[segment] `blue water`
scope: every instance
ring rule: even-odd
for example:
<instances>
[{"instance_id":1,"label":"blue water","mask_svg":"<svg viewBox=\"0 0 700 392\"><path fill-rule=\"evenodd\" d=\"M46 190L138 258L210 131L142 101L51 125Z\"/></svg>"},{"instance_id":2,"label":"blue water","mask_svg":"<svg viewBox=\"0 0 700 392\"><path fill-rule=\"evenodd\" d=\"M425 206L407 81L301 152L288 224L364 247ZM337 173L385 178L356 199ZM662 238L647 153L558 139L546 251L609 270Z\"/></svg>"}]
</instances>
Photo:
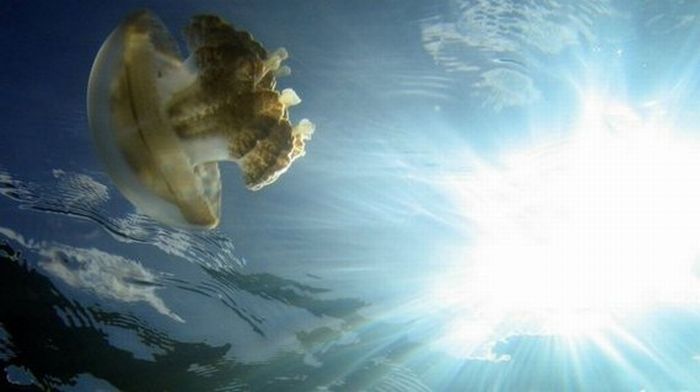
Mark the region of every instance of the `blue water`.
<instances>
[{"instance_id":1,"label":"blue water","mask_svg":"<svg viewBox=\"0 0 700 392\"><path fill-rule=\"evenodd\" d=\"M496 165L499 154L524 148L545 135L566 135L580 113L586 91L594 90L643 112L650 102L661 102L678 133L700 137L700 3L689 1L624 1L392 0L356 2L334 1L61 2L0 0L0 45L5 51L0 67L0 353L0 389L89 390L459 391L562 390L611 391L700 391L700 302L689 301L651 308L625 324L625 333L608 330L576 339L534 329L491 331L475 347L459 347L459 340L444 345L445 327L471 309L453 308L430 294L442 275L460 261L461 250L478 242L478 233L440 179L466 176L474 168L466 156ZM317 127L306 153L278 182L256 193L245 190L236 166L221 166L224 181L222 225L211 232L166 227L137 212L111 183L95 151L86 116L86 86L93 59L104 40L128 13L145 7L158 14L185 47L180 32L193 14L213 13L250 32L269 49L287 48L292 75L279 80L280 87L293 87L304 101L290 112L293 121L308 117Z\"/></svg>"}]
</instances>

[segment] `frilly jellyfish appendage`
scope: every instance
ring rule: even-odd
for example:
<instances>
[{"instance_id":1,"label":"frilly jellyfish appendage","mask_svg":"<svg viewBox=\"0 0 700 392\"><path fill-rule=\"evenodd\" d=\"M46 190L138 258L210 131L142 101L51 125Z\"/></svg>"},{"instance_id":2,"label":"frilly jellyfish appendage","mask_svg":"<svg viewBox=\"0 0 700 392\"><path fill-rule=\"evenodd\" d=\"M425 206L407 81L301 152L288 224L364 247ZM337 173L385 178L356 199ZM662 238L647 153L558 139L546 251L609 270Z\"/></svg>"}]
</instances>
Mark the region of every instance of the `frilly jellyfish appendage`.
<instances>
[{"instance_id":1,"label":"frilly jellyfish appendage","mask_svg":"<svg viewBox=\"0 0 700 392\"><path fill-rule=\"evenodd\" d=\"M91 72L88 90L88 114L98 151L119 190L141 211L167 224L197 228L213 228L220 222L221 186L218 161L234 161L241 167L247 189L257 190L275 181L286 171L295 159L304 155L306 142L314 131L313 123L305 119L295 126L290 123L288 109L302 101L292 89L276 90L276 78L291 72L282 62L288 57L286 50L280 49L269 54L248 32L238 31L217 16L195 16L185 30L191 57L184 59L179 55L177 45L161 21L150 12L141 12L127 18L107 39L98 53Z\"/></svg>"}]
</instances>

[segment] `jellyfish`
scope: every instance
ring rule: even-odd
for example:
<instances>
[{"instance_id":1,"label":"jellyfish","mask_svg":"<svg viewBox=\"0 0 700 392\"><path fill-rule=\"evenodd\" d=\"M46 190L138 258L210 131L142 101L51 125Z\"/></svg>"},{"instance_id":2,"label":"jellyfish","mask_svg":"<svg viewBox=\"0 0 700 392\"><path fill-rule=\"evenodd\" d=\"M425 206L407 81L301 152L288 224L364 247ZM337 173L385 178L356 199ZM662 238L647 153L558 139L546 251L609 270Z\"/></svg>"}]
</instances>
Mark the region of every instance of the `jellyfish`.
<instances>
[{"instance_id":1,"label":"jellyfish","mask_svg":"<svg viewBox=\"0 0 700 392\"><path fill-rule=\"evenodd\" d=\"M122 194L142 212L166 224L192 228L215 228L220 221L221 201L221 182L218 161L233 161L240 167L246 188L255 191L275 182L295 160L305 154L305 145L314 131L314 126L307 118L292 126L289 117L289 108L300 103L300 97L290 87L278 92L276 85L277 77L289 74L290 68L281 64L289 56L283 47L270 53L247 32L236 30L219 16L203 15L193 17L184 30L190 57L181 57L176 42L160 19L148 10L128 16L107 38L95 58L88 84L88 116L98 154L104 162L107 172Z\"/></svg>"}]
</instances>

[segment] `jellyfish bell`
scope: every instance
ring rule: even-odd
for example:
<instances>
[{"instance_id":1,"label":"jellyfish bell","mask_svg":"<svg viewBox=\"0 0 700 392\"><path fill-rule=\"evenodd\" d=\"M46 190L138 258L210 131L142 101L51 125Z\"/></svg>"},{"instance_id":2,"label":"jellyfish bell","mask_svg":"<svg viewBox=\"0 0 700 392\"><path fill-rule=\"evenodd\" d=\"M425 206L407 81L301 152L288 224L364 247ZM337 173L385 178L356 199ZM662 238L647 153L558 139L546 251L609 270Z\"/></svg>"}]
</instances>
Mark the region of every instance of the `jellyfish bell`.
<instances>
[{"instance_id":1,"label":"jellyfish bell","mask_svg":"<svg viewBox=\"0 0 700 392\"><path fill-rule=\"evenodd\" d=\"M166 224L195 228L213 228L219 224L221 205L221 182L218 161L235 161L242 170L246 188L255 191L276 181L305 150L305 143L314 131L313 123L305 119L295 126L290 123L288 109L302 101L292 89L276 90L276 78L289 73L289 68L281 63L289 56L283 48L269 54L249 33L236 30L219 17L207 15L194 17L185 31L191 56L183 59L174 40L162 22L150 12L144 11L128 17L116 28L103 44L92 67L88 88L88 115L98 153L102 157L108 173L124 196L141 211Z\"/></svg>"}]
</instances>

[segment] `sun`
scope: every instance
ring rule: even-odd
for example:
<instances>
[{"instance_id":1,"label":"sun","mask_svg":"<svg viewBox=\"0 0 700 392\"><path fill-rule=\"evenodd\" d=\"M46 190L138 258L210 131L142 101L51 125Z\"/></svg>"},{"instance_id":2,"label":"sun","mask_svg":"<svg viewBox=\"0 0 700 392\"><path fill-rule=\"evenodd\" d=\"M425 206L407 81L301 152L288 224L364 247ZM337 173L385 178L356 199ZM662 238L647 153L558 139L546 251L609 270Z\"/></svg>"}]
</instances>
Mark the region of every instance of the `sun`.
<instances>
[{"instance_id":1,"label":"sun","mask_svg":"<svg viewBox=\"0 0 700 392\"><path fill-rule=\"evenodd\" d=\"M585 334L607 326L614 320L667 304L700 304L700 285L698 270L700 262L700 140L682 136L664 124L662 112L649 108L643 112L592 93L586 95L578 122L566 136L537 142L528 147L502 154L495 163L473 160L470 172L442 181L467 225L469 241L455 266L436 282L433 293L438 302L452 310L453 320L446 332L469 347L478 346L478 339L488 339L498 330L567 335ZM482 334L478 336L467 330L475 325Z\"/></svg>"}]
</instances>

